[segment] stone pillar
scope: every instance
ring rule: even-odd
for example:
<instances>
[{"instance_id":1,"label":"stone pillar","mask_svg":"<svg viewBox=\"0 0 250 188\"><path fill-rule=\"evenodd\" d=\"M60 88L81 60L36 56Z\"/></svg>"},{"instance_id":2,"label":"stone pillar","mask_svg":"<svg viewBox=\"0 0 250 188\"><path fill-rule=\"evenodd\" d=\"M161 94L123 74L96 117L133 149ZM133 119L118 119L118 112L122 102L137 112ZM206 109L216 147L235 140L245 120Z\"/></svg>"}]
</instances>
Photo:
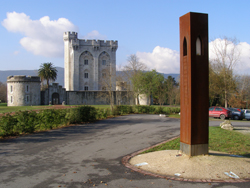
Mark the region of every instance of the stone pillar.
<instances>
[{"instance_id":1,"label":"stone pillar","mask_svg":"<svg viewBox=\"0 0 250 188\"><path fill-rule=\"evenodd\" d=\"M179 18L180 30L180 76L181 108L180 138L180 150L187 155L192 156L204 154L208 154L208 130L209 126L208 113L209 104L208 73L209 68L208 59L208 15L206 14L190 12Z\"/></svg>"}]
</instances>

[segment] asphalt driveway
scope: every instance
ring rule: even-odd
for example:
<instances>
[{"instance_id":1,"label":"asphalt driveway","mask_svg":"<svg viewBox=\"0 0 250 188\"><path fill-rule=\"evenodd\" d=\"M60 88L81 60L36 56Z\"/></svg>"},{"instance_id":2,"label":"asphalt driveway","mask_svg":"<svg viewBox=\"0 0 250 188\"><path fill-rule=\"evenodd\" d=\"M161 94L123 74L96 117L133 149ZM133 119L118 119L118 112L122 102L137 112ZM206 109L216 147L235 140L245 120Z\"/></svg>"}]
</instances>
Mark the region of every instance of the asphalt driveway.
<instances>
[{"instance_id":1,"label":"asphalt driveway","mask_svg":"<svg viewBox=\"0 0 250 188\"><path fill-rule=\"evenodd\" d=\"M89 124L78 125L36 134L28 135L13 139L0 140L0 188L23 187L21 188L38 187L44 188L49 187L141 187L210 187L250 187L249 183L232 184L218 183L207 184L201 183L183 182L167 180L144 175L132 171L121 164L122 157L126 155L179 135L180 124L179 119L160 117L157 115L128 115L99 121Z\"/></svg>"}]
</instances>

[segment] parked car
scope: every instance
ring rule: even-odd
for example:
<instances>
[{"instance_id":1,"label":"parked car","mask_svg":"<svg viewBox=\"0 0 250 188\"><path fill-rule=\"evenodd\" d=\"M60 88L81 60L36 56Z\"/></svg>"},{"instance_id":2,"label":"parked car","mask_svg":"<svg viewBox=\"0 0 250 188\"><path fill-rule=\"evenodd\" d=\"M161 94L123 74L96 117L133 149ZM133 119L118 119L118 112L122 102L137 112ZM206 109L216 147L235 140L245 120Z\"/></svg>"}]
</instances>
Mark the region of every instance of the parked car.
<instances>
[{"instance_id":1,"label":"parked car","mask_svg":"<svg viewBox=\"0 0 250 188\"><path fill-rule=\"evenodd\" d=\"M245 119L250 120L250 110L246 109L243 110L244 115L243 119Z\"/></svg>"},{"instance_id":2,"label":"parked car","mask_svg":"<svg viewBox=\"0 0 250 188\"><path fill-rule=\"evenodd\" d=\"M244 116L244 113L241 109L237 108L226 108L231 111L232 111L232 119L237 120L242 120Z\"/></svg>"},{"instance_id":3,"label":"parked car","mask_svg":"<svg viewBox=\"0 0 250 188\"><path fill-rule=\"evenodd\" d=\"M209 117L219 118L223 120L227 118L227 119L232 117L232 113L231 111L226 109L227 108L221 107L213 107L215 106L209 108Z\"/></svg>"}]
</instances>

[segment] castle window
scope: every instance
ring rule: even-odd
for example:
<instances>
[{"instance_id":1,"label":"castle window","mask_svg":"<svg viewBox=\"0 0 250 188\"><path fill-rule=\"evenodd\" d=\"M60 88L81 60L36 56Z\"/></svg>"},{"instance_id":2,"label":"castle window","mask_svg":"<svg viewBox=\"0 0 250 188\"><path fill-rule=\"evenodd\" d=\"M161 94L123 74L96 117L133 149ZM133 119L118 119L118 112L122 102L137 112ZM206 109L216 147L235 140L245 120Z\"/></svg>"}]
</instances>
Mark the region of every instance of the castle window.
<instances>
[{"instance_id":1,"label":"castle window","mask_svg":"<svg viewBox=\"0 0 250 188\"><path fill-rule=\"evenodd\" d=\"M84 89L86 91L88 91L88 86L85 86Z\"/></svg>"},{"instance_id":2,"label":"castle window","mask_svg":"<svg viewBox=\"0 0 250 188\"><path fill-rule=\"evenodd\" d=\"M27 94L26 99L27 104L29 101L29 96Z\"/></svg>"},{"instance_id":3,"label":"castle window","mask_svg":"<svg viewBox=\"0 0 250 188\"><path fill-rule=\"evenodd\" d=\"M102 60L102 65L106 65L106 60Z\"/></svg>"},{"instance_id":4,"label":"castle window","mask_svg":"<svg viewBox=\"0 0 250 188\"><path fill-rule=\"evenodd\" d=\"M29 86L26 86L26 91L29 92Z\"/></svg>"},{"instance_id":5,"label":"castle window","mask_svg":"<svg viewBox=\"0 0 250 188\"><path fill-rule=\"evenodd\" d=\"M84 60L84 65L88 65L88 60Z\"/></svg>"},{"instance_id":6,"label":"castle window","mask_svg":"<svg viewBox=\"0 0 250 188\"><path fill-rule=\"evenodd\" d=\"M102 90L106 90L106 87L104 86L103 85Z\"/></svg>"},{"instance_id":7,"label":"castle window","mask_svg":"<svg viewBox=\"0 0 250 188\"><path fill-rule=\"evenodd\" d=\"M88 78L88 73L84 73L84 78Z\"/></svg>"},{"instance_id":8,"label":"castle window","mask_svg":"<svg viewBox=\"0 0 250 188\"><path fill-rule=\"evenodd\" d=\"M102 73L102 78L106 78L106 73Z\"/></svg>"},{"instance_id":9,"label":"castle window","mask_svg":"<svg viewBox=\"0 0 250 188\"><path fill-rule=\"evenodd\" d=\"M11 103L13 103L13 96L11 96Z\"/></svg>"},{"instance_id":10,"label":"castle window","mask_svg":"<svg viewBox=\"0 0 250 188\"><path fill-rule=\"evenodd\" d=\"M11 84L10 88L10 92L13 92L13 86Z\"/></svg>"}]
</instances>

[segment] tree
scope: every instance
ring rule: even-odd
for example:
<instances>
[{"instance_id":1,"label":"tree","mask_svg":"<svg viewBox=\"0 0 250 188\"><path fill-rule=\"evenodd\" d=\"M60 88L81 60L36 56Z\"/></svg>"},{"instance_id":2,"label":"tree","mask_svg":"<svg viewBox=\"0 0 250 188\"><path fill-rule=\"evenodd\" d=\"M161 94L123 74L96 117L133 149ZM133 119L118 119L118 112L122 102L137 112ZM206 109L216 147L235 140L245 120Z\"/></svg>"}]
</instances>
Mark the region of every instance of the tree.
<instances>
[{"instance_id":1,"label":"tree","mask_svg":"<svg viewBox=\"0 0 250 188\"><path fill-rule=\"evenodd\" d=\"M141 82L140 84L141 77L146 70L148 70L147 66L139 60L139 59L135 54L131 54L128 58L127 61L127 65L126 65L122 68L124 80L128 82L129 87L127 88L127 92L130 93L132 92L137 102L135 102L139 105L138 97L141 93L140 88Z\"/></svg>"},{"instance_id":2,"label":"tree","mask_svg":"<svg viewBox=\"0 0 250 188\"><path fill-rule=\"evenodd\" d=\"M169 105L172 105L176 100L176 94L178 94L176 88L178 85L175 80L176 79L171 76L167 76L169 77L165 80L166 90L166 95L167 95L166 97Z\"/></svg>"},{"instance_id":3,"label":"tree","mask_svg":"<svg viewBox=\"0 0 250 188\"><path fill-rule=\"evenodd\" d=\"M42 82L46 80L47 85L47 89L49 86L49 82L51 81L55 81L57 77L57 71L56 69L51 62L49 63L43 63L40 65L40 69L38 69L38 75L41 79Z\"/></svg>"},{"instance_id":4,"label":"tree","mask_svg":"<svg viewBox=\"0 0 250 188\"><path fill-rule=\"evenodd\" d=\"M228 102L231 107L242 108L248 108L248 104L250 104L250 76L248 75L240 75L236 76L236 89L237 91L229 98L229 102Z\"/></svg>"},{"instance_id":5,"label":"tree","mask_svg":"<svg viewBox=\"0 0 250 188\"><path fill-rule=\"evenodd\" d=\"M100 89L104 92L100 92L99 94L99 98L108 100L110 104L111 111L113 111L114 105L114 97L115 85L115 81L113 77L113 72L117 71L113 68L109 66L107 66L107 68L102 70L102 73L100 81Z\"/></svg>"},{"instance_id":6,"label":"tree","mask_svg":"<svg viewBox=\"0 0 250 188\"><path fill-rule=\"evenodd\" d=\"M224 39L216 39L216 40L212 42L211 47L212 56L211 61L212 66L211 67L214 75L216 75L217 79L216 81L221 84L219 86L220 90L224 93L222 94L225 105L226 109L227 108L230 95L232 93L235 91L235 80L233 72L233 68L236 66L239 61L240 57L240 52L238 48L238 43L236 39L230 39L226 37L222 38Z\"/></svg>"},{"instance_id":7,"label":"tree","mask_svg":"<svg viewBox=\"0 0 250 188\"><path fill-rule=\"evenodd\" d=\"M0 102L7 102L7 84L0 82Z\"/></svg>"},{"instance_id":8,"label":"tree","mask_svg":"<svg viewBox=\"0 0 250 188\"><path fill-rule=\"evenodd\" d=\"M156 98L157 100L161 96L162 86L162 85L164 81L164 76L161 74L156 72L156 70L151 70L153 71L141 72L140 75L136 81L135 85L134 83L133 83L135 90L141 92L138 94L144 94L150 99L149 101L149 105L151 105L151 98L152 96Z\"/></svg>"}]
</instances>

